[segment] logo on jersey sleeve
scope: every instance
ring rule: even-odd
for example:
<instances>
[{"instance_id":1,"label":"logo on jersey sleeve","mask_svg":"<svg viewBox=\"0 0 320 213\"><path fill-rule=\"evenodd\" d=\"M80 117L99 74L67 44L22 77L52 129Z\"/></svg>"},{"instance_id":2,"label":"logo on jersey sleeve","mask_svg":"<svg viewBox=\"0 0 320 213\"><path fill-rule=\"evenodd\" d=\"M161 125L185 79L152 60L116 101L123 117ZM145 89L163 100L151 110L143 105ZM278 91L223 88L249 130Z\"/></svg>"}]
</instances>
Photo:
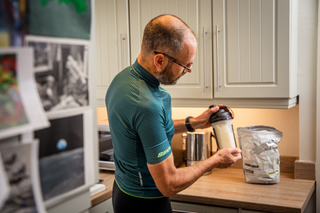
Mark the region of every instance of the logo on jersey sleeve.
<instances>
[{"instance_id":1,"label":"logo on jersey sleeve","mask_svg":"<svg viewBox=\"0 0 320 213\"><path fill-rule=\"evenodd\" d=\"M171 149L170 145L165 151L161 152L158 154L158 158L162 157L163 156L168 153Z\"/></svg>"}]
</instances>

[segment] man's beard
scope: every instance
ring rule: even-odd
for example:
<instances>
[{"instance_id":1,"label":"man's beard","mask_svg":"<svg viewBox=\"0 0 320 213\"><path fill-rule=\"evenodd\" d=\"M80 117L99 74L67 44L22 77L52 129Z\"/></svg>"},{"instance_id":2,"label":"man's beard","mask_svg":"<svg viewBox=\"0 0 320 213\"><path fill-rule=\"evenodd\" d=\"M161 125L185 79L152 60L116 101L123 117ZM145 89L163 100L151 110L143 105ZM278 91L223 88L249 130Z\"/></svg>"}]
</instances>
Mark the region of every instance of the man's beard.
<instances>
[{"instance_id":1,"label":"man's beard","mask_svg":"<svg viewBox=\"0 0 320 213\"><path fill-rule=\"evenodd\" d=\"M182 73L175 79L173 79L173 74L171 70L172 66L173 63L171 62L172 63L168 63L168 65L164 68L165 69L159 72L156 72L154 73L155 77L161 84L166 85L175 85L178 81L183 75L183 73Z\"/></svg>"}]
</instances>

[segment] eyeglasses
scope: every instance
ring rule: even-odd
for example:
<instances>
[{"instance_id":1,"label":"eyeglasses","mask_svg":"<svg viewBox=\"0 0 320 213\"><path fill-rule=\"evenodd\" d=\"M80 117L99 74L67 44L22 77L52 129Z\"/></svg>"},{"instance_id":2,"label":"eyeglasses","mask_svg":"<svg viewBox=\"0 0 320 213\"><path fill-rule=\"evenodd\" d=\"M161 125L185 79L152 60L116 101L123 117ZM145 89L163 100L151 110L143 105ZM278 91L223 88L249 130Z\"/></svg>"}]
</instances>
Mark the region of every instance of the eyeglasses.
<instances>
[{"instance_id":1,"label":"eyeglasses","mask_svg":"<svg viewBox=\"0 0 320 213\"><path fill-rule=\"evenodd\" d=\"M190 64L185 65L177 61L177 60L170 56L164 53L159 52L155 51L154 50L154 54L162 54L167 57L175 63L176 63L185 69L183 71L184 73L189 72L191 72L192 68L193 62L188 63Z\"/></svg>"}]
</instances>

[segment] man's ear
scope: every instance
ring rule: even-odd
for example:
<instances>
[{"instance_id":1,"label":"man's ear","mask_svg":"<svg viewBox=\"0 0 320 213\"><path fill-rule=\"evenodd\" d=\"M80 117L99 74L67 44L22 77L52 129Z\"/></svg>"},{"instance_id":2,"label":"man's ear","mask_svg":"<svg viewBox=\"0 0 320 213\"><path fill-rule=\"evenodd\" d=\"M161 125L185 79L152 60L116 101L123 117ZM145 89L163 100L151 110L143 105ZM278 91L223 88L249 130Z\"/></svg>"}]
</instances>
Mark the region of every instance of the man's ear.
<instances>
[{"instance_id":1,"label":"man's ear","mask_svg":"<svg viewBox=\"0 0 320 213\"><path fill-rule=\"evenodd\" d=\"M156 54L154 57L154 64L156 68L156 71L159 72L161 71L167 66L168 60L165 59L167 58L163 56L165 55L160 54Z\"/></svg>"}]
</instances>

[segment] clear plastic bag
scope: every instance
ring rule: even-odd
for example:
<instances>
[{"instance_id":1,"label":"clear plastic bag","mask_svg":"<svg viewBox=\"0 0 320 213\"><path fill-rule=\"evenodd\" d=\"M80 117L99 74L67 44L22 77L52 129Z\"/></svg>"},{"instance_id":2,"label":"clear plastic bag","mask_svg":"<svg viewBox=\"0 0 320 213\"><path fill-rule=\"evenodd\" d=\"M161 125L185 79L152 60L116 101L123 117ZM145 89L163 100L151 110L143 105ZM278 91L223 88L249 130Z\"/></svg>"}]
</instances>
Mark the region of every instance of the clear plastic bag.
<instances>
[{"instance_id":1,"label":"clear plastic bag","mask_svg":"<svg viewBox=\"0 0 320 213\"><path fill-rule=\"evenodd\" d=\"M280 157L278 149L278 145L283 135L282 132L272 127L266 126L250 126L248 127L241 127L237 128L238 138L240 147L242 151L242 160L244 175L247 183L273 184L274 183L280 182Z\"/></svg>"}]
</instances>

